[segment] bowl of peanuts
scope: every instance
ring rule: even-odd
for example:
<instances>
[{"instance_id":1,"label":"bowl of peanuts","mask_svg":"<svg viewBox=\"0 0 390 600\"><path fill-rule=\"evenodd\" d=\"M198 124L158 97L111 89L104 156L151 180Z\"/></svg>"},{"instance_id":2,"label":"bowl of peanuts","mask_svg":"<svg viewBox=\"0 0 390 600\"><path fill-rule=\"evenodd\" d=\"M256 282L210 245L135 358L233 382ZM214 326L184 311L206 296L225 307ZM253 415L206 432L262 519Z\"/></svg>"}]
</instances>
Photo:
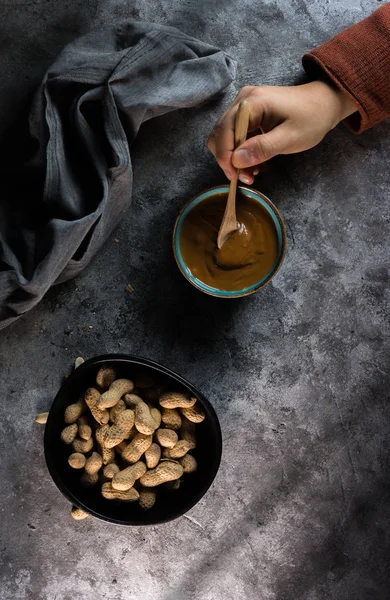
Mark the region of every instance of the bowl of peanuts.
<instances>
[{"instance_id":1,"label":"bowl of peanuts","mask_svg":"<svg viewBox=\"0 0 390 600\"><path fill-rule=\"evenodd\" d=\"M89 359L74 370L61 387L51 407L46 424L44 442L45 456L48 469L57 487L73 505L72 514L79 521L89 515L117 524L132 526L159 524L172 520L189 511L205 494L214 480L220 464L222 449L221 430L217 416L210 402L190 383L169 369L152 361L127 355L111 354Z\"/></svg>"}]
</instances>

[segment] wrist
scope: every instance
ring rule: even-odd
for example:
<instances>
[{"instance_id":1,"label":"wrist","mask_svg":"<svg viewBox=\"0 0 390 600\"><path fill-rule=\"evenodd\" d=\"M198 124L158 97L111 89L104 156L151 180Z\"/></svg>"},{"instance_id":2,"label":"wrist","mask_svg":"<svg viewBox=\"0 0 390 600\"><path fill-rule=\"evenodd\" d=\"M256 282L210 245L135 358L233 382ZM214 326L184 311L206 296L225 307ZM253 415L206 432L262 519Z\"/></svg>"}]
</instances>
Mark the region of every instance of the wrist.
<instances>
[{"instance_id":1,"label":"wrist","mask_svg":"<svg viewBox=\"0 0 390 600\"><path fill-rule=\"evenodd\" d=\"M339 109L338 120L335 126L343 120L350 116L358 110L355 103L347 93L339 89L334 92L337 94L339 103Z\"/></svg>"},{"instance_id":2,"label":"wrist","mask_svg":"<svg viewBox=\"0 0 390 600\"><path fill-rule=\"evenodd\" d=\"M321 91L326 105L329 111L330 123L330 129L334 128L343 120L358 110L354 102L348 94L335 86L332 82L320 81L312 82L318 85L316 86L321 86Z\"/></svg>"}]
</instances>

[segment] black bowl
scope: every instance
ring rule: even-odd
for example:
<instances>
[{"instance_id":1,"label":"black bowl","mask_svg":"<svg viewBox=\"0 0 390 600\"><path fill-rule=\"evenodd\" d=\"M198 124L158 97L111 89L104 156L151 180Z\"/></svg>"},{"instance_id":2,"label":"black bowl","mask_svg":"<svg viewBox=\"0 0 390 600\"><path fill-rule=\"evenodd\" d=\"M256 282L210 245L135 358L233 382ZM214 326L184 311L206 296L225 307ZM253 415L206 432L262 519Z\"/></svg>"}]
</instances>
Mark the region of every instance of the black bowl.
<instances>
[{"instance_id":1,"label":"black bowl","mask_svg":"<svg viewBox=\"0 0 390 600\"><path fill-rule=\"evenodd\" d=\"M152 361L125 355L111 354L93 358L85 362L72 373L60 389L52 405L45 428L44 445L46 462L50 473L56 485L71 503L98 518L122 525L143 525L163 523L177 518L192 508L204 495L214 480L220 464L222 449L221 430L217 416L212 406L206 398L187 381L170 370ZM60 435L64 426L64 412L66 407L77 400L87 388L94 386L97 373L102 364L114 366L118 377L131 378L141 371L164 380L170 385L171 389L188 391L198 399L206 414L204 421L197 426L197 448L192 452L198 463L197 473L183 475L180 490L168 490L161 485L154 508L144 512L137 503L126 503L104 499L101 495L99 486L87 489L80 487L80 471L71 468L68 464L70 449L61 442Z\"/></svg>"}]
</instances>

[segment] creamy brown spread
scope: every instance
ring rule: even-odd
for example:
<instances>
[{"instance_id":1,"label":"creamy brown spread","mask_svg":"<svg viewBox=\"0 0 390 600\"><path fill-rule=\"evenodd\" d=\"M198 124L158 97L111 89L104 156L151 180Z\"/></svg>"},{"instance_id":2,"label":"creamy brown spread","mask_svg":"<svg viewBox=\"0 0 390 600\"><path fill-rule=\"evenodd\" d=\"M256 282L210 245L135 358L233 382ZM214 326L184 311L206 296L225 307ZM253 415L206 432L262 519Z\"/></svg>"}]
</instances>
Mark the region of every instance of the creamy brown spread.
<instances>
[{"instance_id":1,"label":"creamy brown spread","mask_svg":"<svg viewBox=\"0 0 390 600\"><path fill-rule=\"evenodd\" d=\"M270 272L276 260L278 251L278 240L275 225L268 211L258 201L243 195L238 195L236 209L239 229L230 236L221 249L217 249L217 238L227 200L227 193L215 195L197 204L185 218L180 235L180 248L183 260L193 276L205 284L220 290L231 291L241 290L251 286L258 282Z\"/></svg>"}]
</instances>

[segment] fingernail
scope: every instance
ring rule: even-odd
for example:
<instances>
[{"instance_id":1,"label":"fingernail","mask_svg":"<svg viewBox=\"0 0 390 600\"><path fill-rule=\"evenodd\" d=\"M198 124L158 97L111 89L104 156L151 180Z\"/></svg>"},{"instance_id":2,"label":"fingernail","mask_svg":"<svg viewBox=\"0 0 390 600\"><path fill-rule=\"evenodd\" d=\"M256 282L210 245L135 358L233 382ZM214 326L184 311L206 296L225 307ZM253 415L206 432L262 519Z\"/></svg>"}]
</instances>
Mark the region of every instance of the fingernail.
<instances>
[{"instance_id":1,"label":"fingernail","mask_svg":"<svg viewBox=\"0 0 390 600\"><path fill-rule=\"evenodd\" d=\"M260 170L259 168L255 168L253 171L253 175L256 176L259 174Z\"/></svg>"},{"instance_id":2,"label":"fingernail","mask_svg":"<svg viewBox=\"0 0 390 600\"><path fill-rule=\"evenodd\" d=\"M251 179L248 175L239 173L238 179L242 182L247 184L251 184L252 182L252 177Z\"/></svg>"},{"instance_id":3,"label":"fingernail","mask_svg":"<svg viewBox=\"0 0 390 600\"><path fill-rule=\"evenodd\" d=\"M234 165L238 168L244 168L250 166L251 158L250 154L247 150L241 149L243 150L238 150L234 153L233 158L234 156Z\"/></svg>"}]
</instances>

